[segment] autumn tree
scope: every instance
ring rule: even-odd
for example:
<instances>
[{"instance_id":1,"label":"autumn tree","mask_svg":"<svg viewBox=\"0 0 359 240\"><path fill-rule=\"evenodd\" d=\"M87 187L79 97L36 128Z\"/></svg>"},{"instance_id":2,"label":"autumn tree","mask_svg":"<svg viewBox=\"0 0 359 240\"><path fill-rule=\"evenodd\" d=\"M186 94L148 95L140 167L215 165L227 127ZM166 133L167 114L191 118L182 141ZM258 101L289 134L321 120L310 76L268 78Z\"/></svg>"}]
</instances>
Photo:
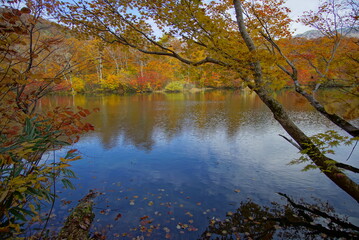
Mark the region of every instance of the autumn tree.
<instances>
[{"instance_id":1,"label":"autumn tree","mask_svg":"<svg viewBox=\"0 0 359 240\"><path fill-rule=\"evenodd\" d=\"M350 38L350 35L358 31L357 24L359 9L359 4L352 0L340 1L328 0L321 5L317 11L310 11L305 13L300 20L301 22L318 30L322 37L319 38L312 42L322 45L322 47L313 48L315 53L311 54L316 56L315 60L304 57L304 58L308 63L308 68L312 68L319 77L314 90L317 90L321 84L331 83L332 84L340 83L342 79L343 75L339 74L340 69L344 68L340 64L349 64L349 69L354 69L358 67L357 57L353 56L358 52L358 46L355 46L357 42L357 38ZM351 86L358 85L358 81L353 74L352 76L348 75L344 76L347 85ZM302 54L299 50L298 53Z\"/></svg>"},{"instance_id":2,"label":"autumn tree","mask_svg":"<svg viewBox=\"0 0 359 240\"><path fill-rule=\"evenodd\" d=\"M336 59L336 55L342 39L345 35L346 31L350 31L357 22L357 14L359 7L357 4L351 4L351 1L343 1L339 2L331 0L322 4L317 12L311 12L304 16L302 21L307 24L317 28L325 37L325 44L322 44L315 48L314 55L318 57L316 62L303 55L308 62L310 68L314 68L320 79L317 83L313 93L317 90L321 83L333 80L335 79L331 71L333 63ZM259 33L269 44L267 48L275 57L276 53L284 63L276 62L276 64L283 72L289 76L296 91L308 100L309 103L320 113L350 135L356 138L359 134L359 129L341 117L334 113L327 112L324 107L315 97L315 95L305 89L300 83L298 76L298 68L293 60L285 54L276 41L277 33L271 30L267 20L260 15L261 9L260 5L253 5L250 10L247 16L257 20ZM344 28L346 26L349 28Z\"/></svg>"},{"instance_id":3,"label":"autumn tree","mask_svg":"<svg viewBox=\"0 0 359 240\"><path fill-rule=\"evenodd\" d=\"M91 125L82 121L90 112L84 109L75 112L67 108L57 108L45 113L37 113L36 108L38 101L61 81L60 76L67 70L67 66L61 60L60 56L55 53L62 39L46 35L47 21L40 19L45 7L41 1L16 1L1 1L0 18L0 169L0 226L1 238L14 238L21 233L25 222L30 219L37 222L42 220L38 210L44 202L54 202L55 196L54 182L60 180L66 187L72 187L70 179L74 177L74 173L68 169L69 162L79 159L75 150L71 150L60 160L53 159L50 163L43 159L44 154L52 150L56 150L78 141L79 134L94 129Z\"/></svg>"},{"instance_id":4,"label":"autumn tree","mask_svg":"<svg viewBox=\"0 0 359 240\"><path fill-rule=\"evenodd\" d=\"M232 1L226 0L221 1L177 0L172 1L158 0L132 1L98 0L88 1L80 0L73 3L57 2L58 6L57 14L63 23L89 35L97 37L108 43L126 45L143 53L171 57L194 67L206 64L214 64L224 69L232 71L234 78L241 79L244 84L254 91L271 111L274 117L294 141L292 143L308 156L323 173L357 201L359 201L359 186L344 173L342 167L348 167L326 156L310 137L309 137L292 121L283 105L278 102L272 93L276 89L287 84L289 78L296 91L303 95L316 110L346 132L349 136L357 137L359 133L358 128L337 114L327 112L323 105L299 83L297 66L284 52L277 42L282 39L291 37L289 26L291 21L288 16L290 10L284 6L284 0L245 1L237 0ZM162 43L151 29L150 20L166 34L178 38L185 47L181 52ZM349 12L349 20L356 22L357 18ZM325 11L332 12L330 8L324 6ZM352 4L354 12L357 6ZM319 16L319 22L323 19Z\"/></svg>"}]
</instances>

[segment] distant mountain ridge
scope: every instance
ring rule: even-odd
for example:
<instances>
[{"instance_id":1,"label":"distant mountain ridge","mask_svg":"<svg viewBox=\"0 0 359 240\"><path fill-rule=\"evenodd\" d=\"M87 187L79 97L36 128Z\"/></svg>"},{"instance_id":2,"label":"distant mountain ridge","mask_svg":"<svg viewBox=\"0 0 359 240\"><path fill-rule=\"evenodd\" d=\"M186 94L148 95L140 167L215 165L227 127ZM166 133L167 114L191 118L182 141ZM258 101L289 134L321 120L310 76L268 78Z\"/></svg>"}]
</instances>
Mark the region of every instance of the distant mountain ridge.
<instances>
[{"instance_id":1,"label":"distant mountain ridge","mask_svg":"<svg viewBox=\"0 0 359 240\"><path fill-rule=\"evenodd\" d=\"M299 37L308 39L312 39L316 38L323 37L323 35L320 31L316 30L310 30L301 34L297 34L293 36L295 37ZM352 37L359 38L359 27L354 27L356 28L348 29L349 28L340 29L344 34L348 33L347 35L348 37Z\"/></svg>"}]
</instances>

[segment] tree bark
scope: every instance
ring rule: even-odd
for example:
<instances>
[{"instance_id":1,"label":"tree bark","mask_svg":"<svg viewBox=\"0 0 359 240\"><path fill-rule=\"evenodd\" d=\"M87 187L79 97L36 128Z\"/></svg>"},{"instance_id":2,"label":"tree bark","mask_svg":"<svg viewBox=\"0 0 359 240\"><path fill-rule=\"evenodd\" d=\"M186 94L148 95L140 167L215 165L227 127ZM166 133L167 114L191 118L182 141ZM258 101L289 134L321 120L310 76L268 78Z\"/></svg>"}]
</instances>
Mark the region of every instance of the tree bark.
<instances>
[{"instance_id":1,"label":"tree bark","mask_svg":"<svg viewBox=\"0 0 359 240\"><path fill-rule=\"evenodd\" d=\"M306 153L314 163L326 176L358 202L359 202L359 185L353 181L337 168L331 159L327 158L312 142L308 136L299 128L296 125L291 119L281 104L273 98L263 84L263 75L260 61L255 57L256 51L256 47L246 28L243 16L242 4L240 0L235 0L233 1L235 9L237 22L242 37L249 51L253 54L255 60L251 63L254 81L255 85L249 84L249 88L253 90L271 111L274 117L284 129L298 144Z\"/></svg>"},{"instance_id":2,"label":"tree bark","mask_svg":"<svg viewBox=\"0 0 359 240\"><path fill-rule=\"evenodd\" d=\"M93 206L93 199L99 194L95 192L91 191L84 198L79 201L79 203L68 217L64 225L56 239L57 240L73 239L74 240L85 240L90 239L89 236L90 228L95 215L92 210Z\"/></svg>"},{"instance_id":3,"label":"tree bark","mask_svg":"<svg viewBox=\"0 0 359 240\"><path fill-rule=\"evenodd\" d=\"M339 116L335 114L328 113L325 109L323 105L318 102L314 97L303 90L299 85L295 84L295 88L298 93L305 97L312 106L320 113L336 125L345 131L349 134L354 137L358 137L359 135L359 129L344 119Z\"/></svg>"},{"instance_id":4,"label":"tree bark","mask_svg":"<svg viewBox=\"0 0 359 240\"><path fill-rule=\"evenodd\" d=\"M303 133L295 124L290 118L284 109L283 106L268 94L265 89L254 89L254 90L260 98L272 112L274 117L280 124L289 135L299 144L302 149L308 151L306 153L309 157L320 170L332 181L339 187L349 194L353 198L359 203L359 185L353 181L335 166L332 159L329 158L322 154L320 150L311 142L310 138Z\"/></svg>"},{"instance_id":5,"label":"tree bark","mask_svg":"<svg viewBox=\"0 0 359 240\"><path fill-rule=\"evenodd\" d=\"M278 52L281 55L292 70L292 72L290 72L282 66L278 64L278 67L288 75L293 81L294 86L296 92L300 94L307 99L307 100L316 110L333 123L345 131L349 134L354 137L359 137L359 129L355 126L341 117L334 113L328 113L322 104L316 100L314 96L305 91L301 86L298 80L298 71L295 65L290 59L286 57L280 48L273 40L270 36L267 36L263 33L262 35ZM237 25L241 28L245 28L243 21L242 25ZM246 39L251 37L249 35L243 40L248 41Z\"/></svg>"}]
</instances>

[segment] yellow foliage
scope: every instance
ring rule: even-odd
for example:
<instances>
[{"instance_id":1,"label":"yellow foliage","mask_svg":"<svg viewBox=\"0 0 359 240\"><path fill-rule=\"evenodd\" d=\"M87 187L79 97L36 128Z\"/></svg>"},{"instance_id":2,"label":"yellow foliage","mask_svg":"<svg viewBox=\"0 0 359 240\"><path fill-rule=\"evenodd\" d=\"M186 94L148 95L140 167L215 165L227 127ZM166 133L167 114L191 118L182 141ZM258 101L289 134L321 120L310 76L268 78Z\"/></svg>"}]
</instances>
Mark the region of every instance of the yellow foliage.
<instances>
[{"instance_id":1,"label":"yellow foliage","mask_svg":"<svg viewBox=\"0 0 359 240\"><path fill-rule=\"evenodd\" d=\"M83 92L85 89L85 84L83 79L78 77L72 77L71 82L71 87L77 92Z\"/></svg>"},{"instance_id":2,"label":"yellow foliage","mask_svg":"<svg viewBox=\"0 0 359 240\"><path fill-rule=\"evenodd\" d=\"M120 76L115 75L113 74L108 74L106 80L101 83L102 87L109 90L113 90L117 89L120 85L121 79L120 81Z\"/></svg>"}]
</instances>

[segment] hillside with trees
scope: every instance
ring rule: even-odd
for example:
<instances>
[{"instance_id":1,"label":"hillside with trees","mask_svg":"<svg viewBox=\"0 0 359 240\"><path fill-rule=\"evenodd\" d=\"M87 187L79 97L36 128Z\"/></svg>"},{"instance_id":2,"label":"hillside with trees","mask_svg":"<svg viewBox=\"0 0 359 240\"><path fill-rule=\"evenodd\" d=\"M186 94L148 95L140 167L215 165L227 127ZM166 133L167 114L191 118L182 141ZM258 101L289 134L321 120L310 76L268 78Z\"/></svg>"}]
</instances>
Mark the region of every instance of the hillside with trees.
<instances>
[{"instance_id":1,"label":"hillside with trees","mask_svg":"<svg viewBox=\"0 0 359 240\"><path fill-rule=\"evenodd\" d=\"M356 1L348 0L341 2L330 0L323 2L317 12L306 12L300 20L305 24L315 28L322 34L315 38L293 37L290 28L289 10L282 0L244 1L157 0L135 1L96 0L90 1L20 0L2 1L0 15L0 171L0 233L2 238L13 238L24 232L23 226L28 221L45 221L47 225L47 220L40 217L42 202L54 203L56 196L56 182L61 182L65 187L72 188L71 179L76 176L69 168L71 162L80 159L76 149L70 149L62 156L53 157L52 161L42 161L49 152L56 152L79 141L82 134L94 130L94 126L85 122L85 118L99 109L57 107L47 112L38 112L39 100L48 94L115 93L140 93L158 91L181 91L194 88L247 88L263 102L275 120L287 132L282 137L299 150L303 157L291 163L306 165L305 169L316 169L355 201L359 203L359 185L352 176L359 172L357 167L338 160L329 148L342 144L353 145L358 141L359 130L354 119L358 119L359 61L359 38L344 34L341 30L357 27L359 6ZM311 137L292 118L287 108L276 99L276 92L288 88L297 93L318 113L333 124L332 130ZM337 101L354 99L350 109L337 112L320 99L317 90L324 87L336 87L347 95ZM345 117L341 112L351 112L350 117ZM161 30L161 34L155 33L154 26ZM92 223L88 219L86 229Z\"/></svg>"}]
</instances>

